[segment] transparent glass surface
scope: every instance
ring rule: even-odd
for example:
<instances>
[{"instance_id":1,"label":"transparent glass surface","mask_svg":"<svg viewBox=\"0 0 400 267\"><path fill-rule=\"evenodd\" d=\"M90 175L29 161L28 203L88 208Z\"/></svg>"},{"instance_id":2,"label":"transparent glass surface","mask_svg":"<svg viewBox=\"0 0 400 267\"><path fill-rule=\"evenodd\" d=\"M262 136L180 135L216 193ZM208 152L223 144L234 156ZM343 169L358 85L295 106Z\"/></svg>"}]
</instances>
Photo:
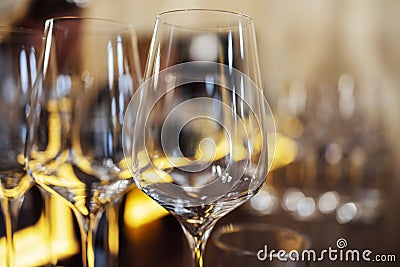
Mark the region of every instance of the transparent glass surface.
<instances>
[{"instance_id":1,"label":"transparent glass surface","mask_svg":"<svg viewBox=\"0 0 400 267\"><path fill-rule=\"evenodd\" d=\"M24 157L24 150L27 128L27 114L29 110L28 99L30 98L31 88L35 80L37 73L37 58L42 42L42 34L28 29L0 27L0 116L2 119L0 126L0 192L1 206L5 217L6 235L6 257L5 262L6 266L14 266L15 262L15 256L14 231L17 227L18 223L18 214L23 201L25 192L32 186L33 181L26 172Z\"/></svg>"},{"instance_id":2,"label":"transparent glass surface","mask_svg":"<svg viewBox=\"0 0 400 267\"><path fill-rule=\"evenodd\" d=\"M47 19L45 29L45 42L40 63L40 72L33 93L27 147L28 168L37 183L49 192L65 199L75 212L81 229L83 262L84 266L94 266L94 250L93 246L97 225L103 211L115 200L124 194L133 185L133 179L126 167L122 147L122 126L124 114L130 99L141 81L134 29L113 21L87 18L65 18Z\"/></svg>"},{"instance_id":3,"label":"transparent glass surface","mask_svg":"<svg viewBox=\"0 0 400 267\"><path fill-rule=\"evenodd\" d=\"M275 129L271 111L261 89L259 69L253 21L244 15L222 11L210 10L179 10L160 14L157 18L148 58L145 76L146 80L134 96L127 110L124 125L124 151L137 186L176 217L182 226L193 252L194 266L203 266L202 254L209 234L217 220L256 194L264 182L271 164L274 151L274 139Z\"/></svg>"}]
</instances>

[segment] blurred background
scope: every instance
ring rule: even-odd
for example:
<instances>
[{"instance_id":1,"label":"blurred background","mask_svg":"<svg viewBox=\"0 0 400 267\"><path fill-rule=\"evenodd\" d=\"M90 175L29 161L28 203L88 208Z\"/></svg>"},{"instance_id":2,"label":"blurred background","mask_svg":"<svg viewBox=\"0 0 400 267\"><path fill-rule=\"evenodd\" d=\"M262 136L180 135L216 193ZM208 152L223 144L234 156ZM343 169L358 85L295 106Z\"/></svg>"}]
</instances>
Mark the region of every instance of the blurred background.
<instances>
[{"instance_id":1,"label":"blurred background","mask_svg":"<svg viewBox=\"0 0 400 267\"><path fill-rule=\"evenodd\" d=\"M250 15L255 22L261 68L265 93L274 113L278 130L276 159L271 173L260 193L250 201L223 219L217 226L226 222L251 221L274 223L301 231L308 235L317 250L334 246L338 238L345 238L351 248L370 249L377 253L397 255L397 262L400 261L400 209L398 205L400 201L400 126L400 26L400 0L328 0L324 1L266 0L241 1L237 0L198 0L194 1L172 0L114 0L0 0L0 25L15 25L43 30L45 18L70 15L108 18L134 25L136 29L142 66L144 68L156 15L165 10L192 8L208 8L230 10ZM119 266L187 266L191 258L178 223L138 190L133 189L123 200L118 211L110 211L108 216L118 216L119 224L107 227L103 218L98 238L98 266L108 266L104 246L118 253ZM51 218L42 217L43 202L37 188L33 188L25 200L16 236L19 267L45 265L48 246L39 246L44 242L40 234L45 220L50 219L52 228L51 258L61 266L79 266L79 233L71 211L59 199L51 198ZM217 254L211 240L206 251L206 265L211 266ZM4 223L0 215L0 267L4 258ZM311 266L342 266L341 262L322 262ZM394 263L370 263L369 266L399 266ZM119 227L120 243L112 242L112 236L117 233ZM364 263L347 263L356 266L364 266Z\"/></svg>"}]
</instances>

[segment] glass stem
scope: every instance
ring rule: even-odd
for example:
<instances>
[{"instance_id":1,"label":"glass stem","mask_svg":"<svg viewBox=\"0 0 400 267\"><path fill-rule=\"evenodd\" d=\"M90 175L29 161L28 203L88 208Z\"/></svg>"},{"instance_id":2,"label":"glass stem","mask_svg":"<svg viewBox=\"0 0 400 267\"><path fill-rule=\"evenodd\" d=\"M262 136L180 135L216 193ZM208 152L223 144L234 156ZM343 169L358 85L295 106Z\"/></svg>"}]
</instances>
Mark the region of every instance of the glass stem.
<instances>
[{"instance_id":1,"label":"glass stem","mask_svg":"<svg viewBox=\"0 0 400 267\"><path fill-rule=\"evenodd\" d=\"M192 252L193 266L194 267L203 267L203 255L206 244L212 230L216 222L216 221L209 225L208 225L207 229L203 231L201 230L198 231L194 234L190 233L184 226L182 227Z\"/></svg>"},{"instance_id":2,"label":"glass stem","mask_svg":"<svg viewBox=\"0 0 400 267\"><path fill-rule=\"evenodd\" d=\"M107 229L105 241L105 245L107 257L108 266L118 267L119 241L119 211L122 200L122 198L118 198L106 209Z\"/></svg>"},{"instance_id":3,"label":"glass stem","mask_svg":"<svg viewBox=\"0 0 400 267\"><path fill-rule=\"evenodd\" d=\"M5 221L6 235L6 267L12 267L16 266L15 263L15 248L14 235L18 225L18 217L21 206L23 202L24 196L14 198L9 198L5 197L1 198L1 205L4 216Z\"/></svg>"},{"instance_id":4,"label":"glass stem","mask_svg":"<svg viewBox=\"0 0 400 267\"><path fill-rule=\"evenodd\" d=\"M83 267L95 267L95 248L96 234L99 222L103 211L99 210L95 212L90 213L89 216L84 216L78 211L74 211L78 220L81 235L82 249L82 259Z\"/></svg>"},{"instance_id":5,"label":"glass stem","mask_svg":"<svg viewBox=\"0 0 400 267\"><path fill-rule=\"evenodd\" d=\"M43 206L42 215L44 219L43 233L44 232L45 233L44 237L46 245L47 246L46 251L48 254L47 258L49 259L49 263L45 266L51 267L49 266L56 266L57 262L57 258L55 256L53 252L52 243L53 245L53 228L51 218L51 197L49 193L42 188L38 187L40 192L43 199Z\"/></svg>"}]
</instances>

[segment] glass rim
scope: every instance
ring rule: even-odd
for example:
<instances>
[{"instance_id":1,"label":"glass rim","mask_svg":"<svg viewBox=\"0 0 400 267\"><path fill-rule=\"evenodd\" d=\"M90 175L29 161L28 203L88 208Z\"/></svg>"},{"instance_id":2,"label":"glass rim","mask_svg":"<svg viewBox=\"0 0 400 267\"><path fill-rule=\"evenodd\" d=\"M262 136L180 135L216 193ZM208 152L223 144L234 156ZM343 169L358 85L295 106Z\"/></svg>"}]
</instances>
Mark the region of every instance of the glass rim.
<instances>
[{"instance_id":1,"label":"glass rim","mask_svg":"<svg viewBox=\"0 0 400 267\"><path fill-rule=\"evenodd\" d=\"M4 25L0 25L0 32L5 32L21 34L28 34L33 36L42 37L43 37L43 32L36 29L23 27L9 26Z\"/></svg>"},{"instance_id":2,"label":"glass rim","mask_svg":"<svg viewBox=\"0 0 400 267\"><path fill-rule=\"evenodd\" d=\"M211 14L212 13L228 15L234 17L242 18L246 23L251 25L254 23L252 18L248 15L238 12L226 10L218 9L196 8L189 8L185 9L177 9L169 10L162 12L157 15L156 20L161 22L167 25L179 28L183 28L187 27L184 25L173 23L165 19L167 16L172 15L183 13L187 13L191 12L193 13L198 12ZM198 27L194 27L190 29L196 30L195 29L201 30L208 29L213 29L230 28L226 26L215 26L213 27L202 27L204 28Z\"/></svg>"},{"instance_id":3,"label":"glass rim","mask_svg":"<svg viewBox=\"0 0 400 267\"><path fill-rule=\"evenodd\" d=\"M53 22L53 28L59 30L63 30L63 28L57 25L54 25L54 22L71 21L90 21L106 23L119 27L121 33L122 32L135 31L135 27L131 24L127 24L113 19L96 17L74 16L60 16L58 17L54 17L46 19L45 22L46 28L49 23Z\"/></svg>"},{"instance_id":4,"label":"glass rim","mask_svg":"<svg viewBox=\"0 0 400 267\"><path fill-rule=\"evenodd\" d=\"M299 251L307 250L311 248L311 241L309 237L303 233L297 231L293 229L286 227L272 224L262 223L229 223L224 225L223 225L216 230L212 238L215 245L218 248L225 251L229 251L237 253L241 253L243 255L253 256L257 255L257 251L250 251L246 249L242 249L236 246L227 244L219 239L225 234L231 234L238 233L243 230L256 230L268 232L274 232L283 231L289 233L293 236L297 236L301 238L306 246ZM277 255L278 249L276 249L276 252L271 256L276 257ZM265 241L268 242L268 240Z\"/></svg>"}]
</instances>

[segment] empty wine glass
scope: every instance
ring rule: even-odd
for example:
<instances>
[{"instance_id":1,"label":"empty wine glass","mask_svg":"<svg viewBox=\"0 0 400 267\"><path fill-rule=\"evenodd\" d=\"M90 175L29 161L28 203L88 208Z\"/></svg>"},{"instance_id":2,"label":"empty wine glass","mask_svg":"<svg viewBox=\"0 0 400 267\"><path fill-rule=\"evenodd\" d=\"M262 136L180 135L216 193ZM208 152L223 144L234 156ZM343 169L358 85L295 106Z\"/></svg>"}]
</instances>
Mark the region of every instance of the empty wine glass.
<instances>
[{"instance_id":1,"label":"empty wine glass","mask_svg":"<svg viewBox=\"0 0 400 267\"><path fill-rule=\"evenodd\" d=\"M27 141L27 153L28 169L37 183L50 193L60 196L71 206L76 215L81 230L83 266L93 267L95 262L94 253L95 235L99 220L106 207L126 192L133 182L125 163L122 147L122 126L124 114L129 101L141 79L139 67L135 35L132 28L116 22L102 19L65 17L47 20L45 27L45 42L37 82L34 86Z\"/></svg>"},{"instance_id":2,"label":"empty wine glass","mask_svg":"<svg viewBox=\"0 0 400 267\"><path fill-rule=\"evenodd\" d=\"M29 111L28 100L30 96L32 86L36 77L37 51L40 51L40 47L42 43L42 34L31 30L18 28L0 27L0 115L2 122L0 125L0 193L1 205L5 220L6 234L6 266L15 266L14 230L16 230L18 223L18 214L24 198L25 192L33 185L33 181L29 176L26 171L24 163L24 148L26 136L27 124L27 112Z\"/></svg>"},{"instance_id":3,"label":"empty wine glass","mask_svg":"<svg viewBox=\"0 0 400 267\"><path fill-rule=\"evenodd\" d=\"M146 80L135 94L126 112L123 134L124 152L137 186L171 213L180 223L191 247L195 266L203 266L202 254L209 235L217 220L256 194L264 182L274 154L274 135L275 129L271 111L262 93L253 21L248 16L229 12L210 10L179 10L160 14L157 18L148 58L145 76Z\"/></svg>"}]
</instances>

